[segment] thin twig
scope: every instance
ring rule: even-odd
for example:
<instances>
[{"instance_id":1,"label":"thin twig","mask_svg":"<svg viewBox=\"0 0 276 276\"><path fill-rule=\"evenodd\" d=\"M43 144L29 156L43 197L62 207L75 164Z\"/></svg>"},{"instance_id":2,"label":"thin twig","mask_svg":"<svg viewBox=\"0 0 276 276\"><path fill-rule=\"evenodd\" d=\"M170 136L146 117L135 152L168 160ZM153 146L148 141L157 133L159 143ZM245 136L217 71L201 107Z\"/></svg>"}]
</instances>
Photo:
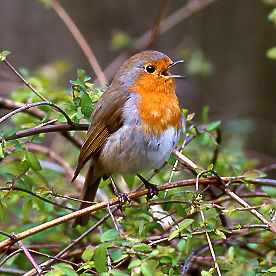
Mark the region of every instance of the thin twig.
<instances>
[{"instance_id":1,"label":"thin twig","mask_svg":"<svg viewBox=\"0 0 276 276\"><path fill-rule=\"evenodd\" d=\"M159 12L154 26L152 31L150 40L148 46L149 49L153 48L154 44L155 44L159 34L160 29L160 25L168 10L171 3L171 0L163 0L161 4Z\"/></svg>"},{"instance_id":2,"label":"thin twig","mask_svg":"<svg viewBox=\"0 0 276 276\"><path fill-rule=\"evenodd\" d=\"M65 10L64 9L59 3L57 0L52 3L52 7L54 10L62 20L77 42L88 60L96 75L101 85L102 86L106 85L107 81L103 71L100 66L97 60L95 55L82 34L76 25Z\"/></svg>"},{"instance_id":3,"label":"thin twig","mask_svg":"<svg viewBox=\"0 0 276 276\"><path fill-rule=\"evenodd\" d=\"M28 258L36 270L38 275L42 275L42 269L40 267L35 261L32 256L29 252L27 248L21 240L20 241L19 239L18 244L22 249L27 258Z\"/></svg>"},{"instance_id":4,"label":"thin twig","mask_svg":"<svg viewBox=\"0 0 276 276\"><path fill-rule=\"evenodd\" d=\"M37 102L29 104L28 104L17 109L11 112L0 118L0 123L1 123L14 115L25 110L35 107L43 105L48 105L53 107L54 109L63 114L63 115L66 119L68 124L71 125L75 125L69 117L64 110L54 103L48 101L46 102Z\"/></svg>"},{"instance_id":5,"label":"thin twig","mask_svg":"<svg viewBox=\"0 0 276 276\"><path fill-rule=\"evenodd\" d=\"M49 101L43 96L29 83L28 83L22 75L7 61L7 60L6 58L3 62L13 71L20 80L22 82L32 91L40 98L44 101L47 102Z\"/></svg>"},{"instance_id":6,"label":"thin twig","mask_svg":"<svg viewBox=\"0 0 276 276\"><path fill-rule=\"evenodd\" d=\"M190 0L189 2L175 12L170 15L160 23L160 30L159 35L162 35L178 24L185 19L186 19L204 8L208 5L212 4L215 0ZM119 65L128 57L128 54L124 52L117 57L114 61L112 61L104 71L106 78L109 79L113 76L114 72L118 69ZM152 32L151 28L141 36L137 39L134 48L137 49L143 49L147 46L150 39Z\"/></svg>"},{"instance_id":7,"label":"thin twig","mask_svg":"<svg viewBox=\"0 0 276 276\"><path fill-rule=\"evenodd\" d=\"M60 124L56 124L54 125L50 125L46 126L36 127L24 130L17 131L16 134L14 134L10 136L4 137L4 138L6 141L13 140L20 138L27 137L43 133L57 132L61 132L77 130L85 131L86 130L90 127L89 126L88 124L80 124L70 125ZM0 136L0 140L1 142L1 138Z\"/></svg>"},{"instance_id":8,"label":"thin twig","mask_svg":"<svg viewBox=\"0 0 276 276\"><path fill-rule=\"evenodd\" d=\"M13 110L21 107L25 106L24 104L17 102L11 101L11 100L0 97L0 108L5 109ZM71 136L66 130L62 132L60 134L77 147L80 148L82 144L82 142L76 137ZM42 120L46 115L46 113L41 110L37 109L29 109L21 111Z\"/></svg>"},{"instance_id":9,"label":"thin twig","mask_svg":"<svg viewBox=\"0 0 276 276\"><path fill-rule=\"evenodd\" d=\"M219 276L221 276L221 274L220 269L218 263L217 265L216 257L211 240L207 231L205 229L205 233L206 237L208 243L212 258L213 258L214 264L215 267ZM196 190L198 194L199 192L199 184L198 186L199 178L202 174L203 175L204 171L203 173L199 173L196 179ZM205 222L205 217L203 212L199 206L200 210L199 211L203 222Z\"/></svg>"},{"instance_id":10,"label":"thin twig","mask_svg":"<svg viewBox=\"0 0 276 276\"><path fill-rule=\"evenodd\" d=\"M76 209L66 206L60 204L52 201L40 196L33 192L19 187L17 187L14 185L10 187L0 187L0 191L4 191L9 190L7 191L14 190L15 190L27 193L43 201L58 207L61 208L66 209L71 211L75 211Z\"/></svg>"},{"instance_id":11,"label":"thin twig","mask_svg":"<svg viewBox=\"0 0 276 276\"><path fill-rule=\"evenodd\" d=\"M209 247L213 261L214 261L214 265L216 269L219 276L221 276L221 274L219 266L217 262L216 257L212 243L209 235L207 231L205 231L205 233ZM205 220L204 214L202 210L200 210L201 218L202 216L202 221L206 221Z\"/></svg>"}]
</instances>

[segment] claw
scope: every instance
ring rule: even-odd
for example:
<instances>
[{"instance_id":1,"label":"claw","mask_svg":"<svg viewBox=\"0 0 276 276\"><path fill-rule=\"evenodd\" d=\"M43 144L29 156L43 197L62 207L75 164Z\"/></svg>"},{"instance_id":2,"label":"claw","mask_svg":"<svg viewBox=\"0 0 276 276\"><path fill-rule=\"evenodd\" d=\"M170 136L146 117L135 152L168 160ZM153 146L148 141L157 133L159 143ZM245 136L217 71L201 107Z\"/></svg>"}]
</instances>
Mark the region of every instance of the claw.
<instances>
[{"instance_id":1,"label":"claw","mask_svg":"<svg viewBox=\"0 0 276 276\"><path fill-rule=\"evenodd\" d=\"M153 184L152 184L139 174L137 174L137 175L145 185L145 186L148 190L147 198L147 202L156 195L158 195L158 190L157 185Z\"/></svg>"},{"instance_id":2,"label":"claw","mask_svg":"<svg viewBox=\"0 0 276 276\"><path fill-rule=\"evenodd\" d=\"M128 195L127 193L118 193L117 196L119 199L119 209L123 215L124 217L125 215L122 207L125 202L127 201L129 204L131 201L131 200Z\"/></svg>"},{"instance_id":3,"label":"claw","mask_svg":"<svg viewBox=\"0 0 276 276\"><path fill-rule=\"evenodd\" d=\"M152 184L148 182L147 185L145 182L145 186L148 190L147 198L147 202L151 200L149 199L151 199L156 195L158 195L158 191L159 193L157 186L158 185Z\"/></svg>"}]
</instances>

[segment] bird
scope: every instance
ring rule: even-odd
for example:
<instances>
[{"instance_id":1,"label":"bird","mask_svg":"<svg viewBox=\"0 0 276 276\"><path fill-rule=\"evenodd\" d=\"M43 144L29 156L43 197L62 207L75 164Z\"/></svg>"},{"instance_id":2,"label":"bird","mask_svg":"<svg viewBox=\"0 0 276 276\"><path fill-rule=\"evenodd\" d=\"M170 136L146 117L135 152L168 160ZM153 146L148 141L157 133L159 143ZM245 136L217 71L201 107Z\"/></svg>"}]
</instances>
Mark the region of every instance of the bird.
<instances>
[{"instance_id":1,"label":"bird","mask_svg":"<svg viewBox=\"0 0 276 276\"><path fill-rule=\"evenodd\" d=\"M91 162L86 176L80 198L85 201L93 201L102 178L106 180L113 174L131 174L139 176L151 193L158 194L153 186L142 177L139 173L161 167L168 158L178 141L182 127L182 113L176 93L176 84L175 79L185 76L170 74L170 68L184 60L172 61L168 56L160 52L152 50L148 50L137 53L124 62L113 77L110 85L97 102L91 115L91 120L86 139L81 148L76 169L72 181L74 181L86 163ZM88 223L90 214L84 214L76 219L74 224L83 226ZM91 205L87 202L82 202L78 208L82 209Z\"/></svg>"}]
</instances>

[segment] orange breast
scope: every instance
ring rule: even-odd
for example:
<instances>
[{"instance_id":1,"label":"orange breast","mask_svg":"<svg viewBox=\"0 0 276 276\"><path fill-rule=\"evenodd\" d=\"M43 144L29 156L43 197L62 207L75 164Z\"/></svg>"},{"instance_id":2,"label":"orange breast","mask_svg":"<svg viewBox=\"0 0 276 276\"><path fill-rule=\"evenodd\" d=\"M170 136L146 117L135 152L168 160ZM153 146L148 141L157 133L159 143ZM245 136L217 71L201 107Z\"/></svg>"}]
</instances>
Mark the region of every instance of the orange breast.
<instances>
[{"instance_id":1,"label":"orange breast","mask_svg":"<svg viewBox=\"0 0 276 276\"><path fill-rule=\"evenodd\" d=\"M166 129L171 126L175 127L179 127L181 115L181 111L177 97L175 93L175 80L172 78L166 78L162 76L154 76L146 73L141 75L139 79L136 81L135 85L131 87L131 92L141 95L141 100L136 103L138 108L139 113L142 121L144 131L153 133L154 135L158 135Z\"/></svg>"}]
</instances>

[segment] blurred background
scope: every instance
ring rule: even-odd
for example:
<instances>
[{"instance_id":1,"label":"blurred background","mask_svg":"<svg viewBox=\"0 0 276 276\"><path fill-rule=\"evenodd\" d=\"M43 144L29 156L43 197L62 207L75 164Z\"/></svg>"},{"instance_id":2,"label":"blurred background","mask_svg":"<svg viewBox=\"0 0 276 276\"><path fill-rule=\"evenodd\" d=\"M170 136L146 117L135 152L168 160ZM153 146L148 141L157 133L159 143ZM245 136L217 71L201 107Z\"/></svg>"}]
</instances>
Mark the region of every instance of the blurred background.
<instances>
[{"instance_id":1,"label":"blurred background","mask_svg":"<svg viewBox=\"0 0 276 276\"><path fill-rule=\"evenodd\" d=\"M164 52L173 59L186 59L186 64L175 69L179 72L185 72L189 78L179 82L177 91L183 107L196 114L195 121L201 122L201 112L204 106L209 105L209 116L211 120L222 120L223 144L231 137L238 137L237 143L242 144L248 157L259 160L261 168L276 163L276 61L267 57L265 52L276 45L276 31L275 24L267 19L274 7L267 2L276 4L274 0L200 0L183 1L145 0L134 1L124 0L103 0L99 1L85 0L79 1L69 0L59 1L55 8L48 8L39 0L0 0L1 17L0 22L0 50L8 50L12 52L8 59L17 68L23 67L33 71L43 68L50 74L51 65L61 61L66 61L66 74L62 81L64 88L70 87L69 79L76 79L76 68L82 68L95 80L96 76L87 58L58 14L64 9L75 23L93 51L100 65L105 71L108 81L124 60L134 52L150 48ZM12 72L4 64L0 64L0 96L9 97L10 92L20 85ZM151 29L158 29L158 22L169 17L170 21L166 21L157 36L142 36Z\"/></svg>"}]
</instances>

